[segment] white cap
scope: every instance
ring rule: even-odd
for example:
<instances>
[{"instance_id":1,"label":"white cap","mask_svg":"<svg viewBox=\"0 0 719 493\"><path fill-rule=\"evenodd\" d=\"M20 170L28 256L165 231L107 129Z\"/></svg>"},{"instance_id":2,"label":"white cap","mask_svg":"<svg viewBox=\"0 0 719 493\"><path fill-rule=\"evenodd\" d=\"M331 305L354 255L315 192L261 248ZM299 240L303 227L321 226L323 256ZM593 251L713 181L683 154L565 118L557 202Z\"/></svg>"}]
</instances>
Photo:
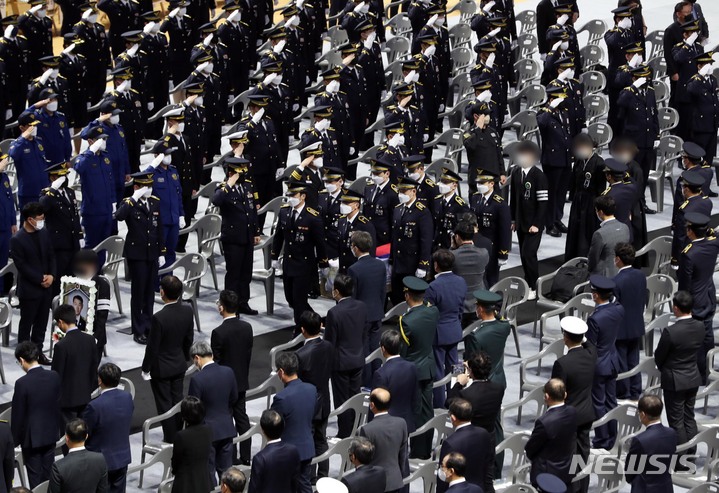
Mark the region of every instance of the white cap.
<instances>
[{"instance_id":1,"label":"white cap","mask_svg":"<svg viewBox=\"0 0 719 493\"><path fill-rule=\"evenodd\" d=\"M317 480L316 487L317 493L348 493L348 487L340 481L332 478L324 477Z\"/></svg>"},{"instance_id":2,"label":"white cap","mask_svg":"<svg viewBox=\"0 0 719 493\"><path fill-rule=\"evenodd\" d=\"M309 151L313 151L319 149L322 144L322 142L320 141L314 142L316 143L311 144L300 150L301 154Z\"/></svg>"},{"instance_id":3,"label":"white cap","mask_svg":"<svg viewBox=\"0 0 719 493\"><path fill-rule=\"evenodd\" d=\"M581 319L581 318L573 316L566 316L560 320L560 325L563 330L569 333L578 335L582 335L586 333L588 329L586 322Z\"/></svg>"}]
</instances>

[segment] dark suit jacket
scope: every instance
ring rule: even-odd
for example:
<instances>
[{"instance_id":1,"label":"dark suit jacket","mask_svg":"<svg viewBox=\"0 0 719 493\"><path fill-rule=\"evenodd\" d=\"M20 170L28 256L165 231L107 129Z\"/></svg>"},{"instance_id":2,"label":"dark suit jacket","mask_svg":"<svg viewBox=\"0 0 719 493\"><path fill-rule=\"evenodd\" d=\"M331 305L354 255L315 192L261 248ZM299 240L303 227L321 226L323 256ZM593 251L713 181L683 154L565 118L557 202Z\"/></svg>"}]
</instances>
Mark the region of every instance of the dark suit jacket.
<instances>
[{"instance_id":1,"label":"dark suit jacket","mask_svg":"<svg viewBox=\"0 0 719 493\"><path fill-rule=\"evenodd\" d=\"M205 364L202 370L194 374L190 382L188 394L198 397L203 403L206 411L205 422L213 430L213 441L234 437L237 433L233 420L233 407L238 397L234 373L228 368L215 363Z\"/></svg>"},{"instance_id":2,"label":"dark suit jacket","mask_svg":"<svg viewBox=\"0 0 719 493\"><path fill-rule=\"evenodd\" d=\"M481 493L488 490L483 490L481 487L468 481L464 481L466 482L458 483L452 486L446 491L449 493Z\"/></svg>"},{"instance_id":3,"label":"dark suit jacket","mask_svg":"<svg viewBox=\"0 0 719 493\"><path fill-rule=\"evenodd\" d=\"M59 437L60 423L60 399L61 385L60 376L54 371L46 370L41 367L35 367L15 382L12 401L11 426L14 443L25 448L36 448L55 444Z\"/></svg>"},{"instance_id":4,"label":"dark suit jacket","mask_svg":"<svg viewBox=\"0 0 719 493\"><path fill-rule=\"evenodd\" d=\"M229 367L233 370L236 378L238 392L245 392L249 387L248 377L253 345L253 331L251 325L244 321L235 318L224 320L221 325L212 331L211 342L215 362L221 365Z\"/></svg>"},{"instance_id":5,"label":"dark suit jacket","mask_svg":"<svg viewBox=\"0 0 719 493\"><path fill-rule=\"evenodd\" d=\"M647 285L646 276L641 270L630 267L625 269L620 270L613 279L616 285L614 292L616 299L624 308L625 314L619 329L617 336L617 340L637 339L643 337L645 332L644 315L644 309L647 301L646 286Z\"/></svg>"},{"instance_id":6,"label":"dark suit jacket","mask_svg":"<svg viewBox=\"0 0 719 493\"><path fill-rule=\"evenodd\" d=\"M532 434L525 447L526 456L532 462L530 474L531 484L536 485L536 476L541 473L552 473L569 485L570 481L569 471L576 444L576 434L577 424L576 411L573 407L565 405L550 409L542 416L536 420Z\"/></svg>"},{"instance_id":7,"label":"dark suit jacket","mask_svg":"<svg viewBox=\"0 0 719 493\"><path fill-rule=\"evenodd\" d=\"M459 452L465 457L467 465L465 479L470 483L482 488L484 492L489 493L494 491L493 483L494 463L495 457L493 436L483 428L469 424L458 429L454 433L447 437L442 445L439 457L443 459L448 453ZM438 480L437 487L437 493L443 493L448 490L448 483ZM455 491L451 487L448 491Z\"/></svg>"},{"instance_id":8,"label":"dark suit jacket","mask_svg":"<svg viewBox=\"0 0 719 493\"><path fill-rule=\"evenodd\" d=\"M407 447L408 434L404 420L387 414L376 416L372 421L361 427L358 431L359 435L367 438L375 445L375 453L371 465L377 466L385 470L386 477L385 491L394 491L403 487L402 479L409 474L408 454Z\"/></svg>"},{"instance_id":9,"label":"dark suit jacket","mask_svg":"<svg viewBox=\"0 0 719 493\"><path fill-rule=\"evenodd\" d=\"M575 408L577 416L577 422L579 426L592 423L595 419L595 413L591 393L594 378L596 363L596 350L591 343L586 343L570 350L566 354L555 361L552 371L551 378L560 378L565 382L567 395L565 403Z\"/></svg>"},{"instance_id":10,"label":"dark suit jacket","mask_svg":"<svg viewBox=\"0 0 719 493\"><path fill-rule=\"evenodd\" d=\"M320 337L314 339L308 340L296 352L299 359L299 367L298 376L302 381L313 385L317 391L317 400L314 417L315 421L325 419L329 416L330 410L330 401L329 380L331 375L334 356L334 350L331 344Z\"/></svg>"},{"instance_id":11,"label":"dark suit jacket","mask_svg":"<svg viewBox=\"0 0 719 493\"><path fill-rule=\"evenodd\" d=\"M661 385L663 389L677 391L698 388L701 384L701 377L698 370L697 361L697 351L702 345L705 334L704 324L700 321L692 318L678 321L663 331L654 354L656 366L661 372Z\"/></svg>"},{"instance_id":12,"label":"dark suit jacket","mask_svg":"<svg viewBox=\"0 0 719 493\"><path fill-rule=\"evenodd\" d=\"M41 284L44 275L49 274L55 276L57 273L55 255L50 238L49 232L45 230L33 233L29 233L20 227L17 233L10 238L10 256L13 260L18 270L17 289L17 294L19 298L34 299L50 294L51 287L43 288ZM39 234L39 250L31 235Z\"/></svg>"},{"instance_id":13,"label":"dark suit jacket","mask_svg":"<svg viewBox=\"0 0 719 493\"><path fill-rule=\"evenodd\" d=\"M448 272L438 276L430 284L424 299L439 309L439 319L434 341L434 345L450 345L459 343L462 339L462 331L461 318L464 311L464 304L467 291L467 284L462 277L452 272ZM437 378L443 377L438 374Z\"/></svg>"},{"instance_id":14,"label":"dark suit jacket","mask_svg":"<svg viewBox=\"0 0 719 493\"><path fill-rule=\"evenodd\" d=\"M172 493L207 493L212 489L208 467L209 456L211 452L212 431L209 425L203 424L182 429L176 434L173 445L172 468L175 478L173 484Z\"/></svg>"},{"instance_id":15,"label":"dark suit jacket","mask_svg":"<svg viewBox=\"0 0 719 493\"><path fill-rule=\"evenodd\" d=\"M334 346L333 370L354 370L364 366L364 343L368 335L368 327L367 318L368 308L364 302L351 298L344 298L327 312L325 324L325 340Z\"/></svg>"},{"instance_id":16,"label":"dark suit jacket","mask_svg":"<svg viewBox=\"0 0 719 493\"><path fill-rule=\"evenodd\" d=\"M0 457L2 457L2 466L0 469L0 493L7 493L12 488L15 460L14 445L10 425L6 422L0 422Z\"/></svg>"},{"instance_id":17,"label":"dark suit jacket","mask_svg":"<svg viewBox=\"0 0 719 493\"><path fill-rule=\"evenodd\" d=\"M97 398L92 400L85 409L82 417L87 422L89 435L85 446L89 450L102 453L105 458L107 466L110 471L126 467L131 461L131 455L129 439L130 429L134 408L134 403L132 397L129 393L118 389L102 392Z\"/></svg>"},{"instance_id":18,"label":"dark suit jacket","mask_svg":"<svg viewBox=\"0 0 719 493\"><path fill-rule=\"evenodd\" d=\"M359 258L348 270L348 273L353 279L355 283L355 289L354 298L365 303L367 307L367 322L376 322L382 320L385 312L386 282L387 271L384 262L370 255Z\"/></svg>"},{"instance_id":19,"label":"dark suit jacket","mask_svg":"<svg viewBox=\"0 0 719 493\"><path fill-rule=\"evenodd\" d=\"M473 413L472 424L485 429L493 436L495 429L496 417L500 411L505 389L498 383L490 381L476 381L464 389L458 382L449 391L447 395L447 406L453 399L460 398L469 401L472 405Z\"/></svg>"},{"instance_id":20,"label":"dark suit jacket","mask_svg":"<svg viewBox=\"0 0 719 493\"><path fill-rule=\"evenodd\" d=\"M86 405L90 400L91 394L97 387L97 371L99 360L96 343L94 337L77 329L68 332L55 346L51 368L60 375L62 384L60 404L61 408L68 408Z\"/></svg>"},{"instance_id":21,"label":"dark suit jacket","mask_svg":"<svg viewBox=\"0 0 719 493\"><path fill-rule=\"evenodd\" d=\"M194 335L193 331L194 319L192 308L179 301L172 304L166 305L158 312L152 315L152 322L141 370L150 373L151 377L156 379L171 378L178 378L185 374L188 364L190 347L193 341Z\"/></svg>"},{"instance_id":22,"label":"dark suit jacket","mask_svg":"<svg viewBox=\"0 0 719 493\"><path fill-rule=\"evenodd\" d=\"M348 474L344 475L341 481L348 487L348 493L361 493L376 492L380 493L385 491L386 485L386 478L385 471L379 467L371 465L361 465L353 471Z\"/></svg>"},{"instance_id":23,"label":"dark suit jacket","mask_svg":"<svg viewBox=\"0 0 719 493\"><path fill-rule=\"evenodd\" d=\"M387 389L392 397L389 411L390 415L403 418L406 422L408 434L414 432L416 428L414 414L414 410L419 407L419 398L417 374L417 370L414 364L399 357L389 359L373 374L372 389L380 387Z\"/></svg>"},{"instance_id":24,"label":"dark suit jacket","mask_svg":"<svg viewBox=\"0 0 719 493\"><path fill-rule=\"evenodd\" d=\"M297 447L302 461L310 459L314 456L315 451L312 433L312 423L315 413L317 398L317 390L314 385L304 382L299 378L288 383L285 388L275 395L271 408L281 414L285 421L285 425L282 440Z\"/></svg>"},{"instance_id":25,"label":"dark suit jacket","mask_svg":"<svg viewBox=\"0 0 719 493\"><path fill-rule=\"evenodd\" d=\"M71 451L68 455L54 463L52 467L48 491L52 493L89 493L94 492L103 493L108 491L108 484L107 467L104 457L99 453L86 450L80 450L75 452Z\"/></svg>"},{"instance_id":26,"label":"dark suit jacket","mask_svg":"<svg viewBox=\"0 0 719 493\"><path fill-rule=\"evenodd\" d=\"M300 454L297 447L284 441L270 443L253 457L248 493L294 493L298 491L297 481L300 471Z\"/></svg>"},{"instance_id":27,"label":"dark suit jacket","mask_svg":"<svg viewBox=\"0 0 719 493\"><path fill-rule=\"evenodd\" d=\"M643 432L633 438L625 462L625 475L627 482L631 484L631 493L643 493L647 492L658 493L674 493L671 475L669 471L670 456L676 454L677 440L677 435L675 430L659 423L650 426ZM650 456L663 454L666 458L655 458L665 465L665 473L657 474L656 467L647 461L642 467L641 456ZM643 472L639 474L631 474L639 470ZM647 474L653 472L655 474Z\"/></svg>"}]
</instances>

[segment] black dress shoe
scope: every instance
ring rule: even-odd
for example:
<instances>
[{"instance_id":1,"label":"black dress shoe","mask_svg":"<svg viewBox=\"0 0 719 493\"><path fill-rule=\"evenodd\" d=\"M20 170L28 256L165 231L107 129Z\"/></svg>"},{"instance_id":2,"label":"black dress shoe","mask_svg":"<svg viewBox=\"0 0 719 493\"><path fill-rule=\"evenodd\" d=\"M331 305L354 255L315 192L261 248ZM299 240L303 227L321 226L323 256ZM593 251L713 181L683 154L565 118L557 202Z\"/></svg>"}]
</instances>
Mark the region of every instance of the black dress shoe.
<instances>
[{"instance_id":1,"label":"black dress shoe","mask_svg":"<svg viewBox=\"0 0 719 493\"><path fill-rule=\"evenodd\" d=\"M547 228L547 234L548 234L553 237L561 237L562 235L562 233L555 227L557 226L552 226L551 228Z\"/></svg>"},{"instance_id":2,"label":"black dress shoe","mask_svg":"<svg viewBox=\"0 0 719 493\"><path fill-rule=\"evenodd\" d=\"M244 303L239 306L238 312L241 314L250 315L257 315L258 311L251 308L248 303Z\"/></svg>"},{"instance_id":3,"label":"black dress shoe","mask_svg":"<svg viewBox=\"0 0 719 493\"><path fill-rule=\"evenodd\" d=\"M565 225L560 221L555 224L556 229L560 232L565 234L568 233L568 227Z\"/></svg>"},{"instance_id":4,"label":"black dress shoe","mask_svg":"<svg viewBox=\"0 0 719 493\"><path fill-rule=\"evenodd\" d=\"M714 198L719 197L719 193L711 191L706 195L709 197Z\"/></svg>"},{"instance_id":5,"label":"black dress shoe","mask_svg":"<svg viewBox=\"0 0 719 493\"><path fill-rule=\"evenodd\" d=\"M51 361L44 353L40 353L39 357L38 358L38 362L40 365L44 365L47 366L51 365Z\"/></svg>"},{"instance_id":6,"label":"black dress shoe","mask_svg":"<svg viewBox=\"0 0 719 493\"><path fill-rule=\"evenodd\" d=\"M134 342L135 342L142 345L146 345L147 343L147 339L145 335L134 335L133 338Z\"/></svg>"},{"instance_id":7,"label":"black dress shoe","mask_svg":"<svg viewBox=\"0 0 719 493\"><path fill-rule=\"evenodd\" d=\"M649 207L645 206L644 207L644 213L650 215L656 214L656 210L650 209Z\"/></svg>"}]
</instances>

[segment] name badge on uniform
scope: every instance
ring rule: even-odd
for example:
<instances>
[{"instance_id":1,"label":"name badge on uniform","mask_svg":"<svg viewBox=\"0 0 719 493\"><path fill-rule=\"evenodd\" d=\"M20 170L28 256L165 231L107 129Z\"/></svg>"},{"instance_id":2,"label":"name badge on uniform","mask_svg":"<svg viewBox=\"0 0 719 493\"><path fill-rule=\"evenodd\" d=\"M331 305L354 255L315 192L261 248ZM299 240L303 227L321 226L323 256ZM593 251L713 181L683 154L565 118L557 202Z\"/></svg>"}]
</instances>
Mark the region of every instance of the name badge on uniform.
<instances>
[{"instance_id":1,"label":"name badge on uniform","mask_svg":"<svg viewBox=\"0 0 719 493\"><path fill-rule=\"evenodd\" d=\"M165 178L163 177L158 177L157 180L158 183L163 183L165 182Z\"/></svg>"},{"instance_id":2,"label":"name badge on uniform","mask_svg":"<svg viewBox=\"0 0 719 493\"><path fill-rule=\"evenodd\" d=\"M482 216L482 224L484 228L490 228L491 226L491 214L487 213L484 213Z\"/></svg>"},{"instance_id":3,"label":"name badge on uniform","mask_svg":"<svg viewBox=\"0 0 719 493\"><path fill-rule=\"evenodd\" d=\"M531 195L531 183L527 182L526 184L525 182L525 188L524 199L529 199Z\"/></svg>"}]
</instances>

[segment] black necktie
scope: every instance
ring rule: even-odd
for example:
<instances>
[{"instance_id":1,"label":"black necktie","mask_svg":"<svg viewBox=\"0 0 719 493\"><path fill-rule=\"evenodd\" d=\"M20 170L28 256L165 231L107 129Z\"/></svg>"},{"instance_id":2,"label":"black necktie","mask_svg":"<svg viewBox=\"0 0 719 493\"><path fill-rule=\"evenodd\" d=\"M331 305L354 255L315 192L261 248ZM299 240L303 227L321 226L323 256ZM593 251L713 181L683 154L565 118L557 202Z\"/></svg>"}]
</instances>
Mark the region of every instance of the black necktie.
<instances>
[{"instance_id":1,"label":"black necktie","mask_svg":"<svg viewBox=\"0 0 719 493\"><path fill-rule=\"evenodd\" d=\"M294 228L295 224L298 214L297 210L293 210L291 215L290 226L292 228Z\"/></svg>"}]
</instances>

